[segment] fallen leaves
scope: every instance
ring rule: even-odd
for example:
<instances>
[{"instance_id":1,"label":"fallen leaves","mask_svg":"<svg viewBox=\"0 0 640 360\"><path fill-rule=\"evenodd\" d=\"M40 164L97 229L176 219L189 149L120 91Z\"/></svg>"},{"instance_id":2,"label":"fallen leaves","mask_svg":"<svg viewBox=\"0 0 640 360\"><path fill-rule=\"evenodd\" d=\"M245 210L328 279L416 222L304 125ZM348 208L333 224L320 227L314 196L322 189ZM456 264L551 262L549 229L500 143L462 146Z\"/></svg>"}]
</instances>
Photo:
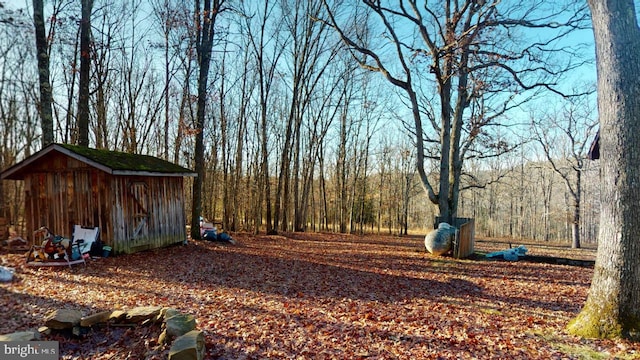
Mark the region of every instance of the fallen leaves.
<instances>
[{"instance_id":1,"label":"fallen leaves","mask_svg":"<svg viewBox=\"0 0 640 360\"><path fill-rule=\"evenodd\" d=\"M579 357L566 349L588 346L599 352L639 354L640 348L637 344L618 341L588 341L567 336L563 326L578 312L586 297L592 272L590 268L523 262L514 263L432 257L423 251L420 238L299 233L273 237L236 234L237 246L205 242L191 242L187 245L130 255L100 259L72 269L37 269L20 266L21 259L14 255L5 257L18 268L15 282L0 285L1 303L5 315L0 325L0 334L39 327L46 311L62 306L80 310L86 315L104 310L149 306L168 306L193 315L206 335L208 358L241 359L266 358L281 359L438 359L517 358L538 359ZM166 358L166 349L156 344L157 328L144 327L132 329L101 329L80 339L60 337L63 359L145 359ZM564 249L563 258L571 255Z\"/></svg>"}]
</instances>

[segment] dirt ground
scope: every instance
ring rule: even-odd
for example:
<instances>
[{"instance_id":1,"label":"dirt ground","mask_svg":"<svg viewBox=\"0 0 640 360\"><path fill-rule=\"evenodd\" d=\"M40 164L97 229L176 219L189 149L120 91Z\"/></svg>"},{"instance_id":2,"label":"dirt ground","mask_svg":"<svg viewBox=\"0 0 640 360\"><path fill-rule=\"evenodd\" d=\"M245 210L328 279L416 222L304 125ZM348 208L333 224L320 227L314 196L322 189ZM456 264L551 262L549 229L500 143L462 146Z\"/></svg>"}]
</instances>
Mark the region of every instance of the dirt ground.
<instances>
[{"instance_id":1,"label":"dirt ground","mask_svg":"<svg viewBox=\"0 0 640 360\"><path fill-rule=\"evenodd\" d=\"M99 311L157 305L175 308L194 315L206 339L207 359L621 359L640 359L640 345L623 341L585 340L568 335L563 328L578 313L585 300L593 272L594 249L573 250L559 247L527 244L532 260L509 262L485 259L481 254L509 247L508 243L480 239L476 244L477 256L463 260L432 256L425 251L420 236L397 237L393 236L295 233L271 236L232 233L236 244L196 241L165 249L92 260L85 266L77 265L72 268L34 268L25 266L22 254L1 254L2 262L17 269L14 281L0 284L1 334L39 328L47 312L62 307L77 309L88 315ZM168 347L157 343L158 326L143 326L127 329L107 326L93 329L79 336L56 333L43 336L43 340L60 340L61 359L166 359ZM575 263L546 263L548 257L581 260Z\"/></svg>"}]
</instances>

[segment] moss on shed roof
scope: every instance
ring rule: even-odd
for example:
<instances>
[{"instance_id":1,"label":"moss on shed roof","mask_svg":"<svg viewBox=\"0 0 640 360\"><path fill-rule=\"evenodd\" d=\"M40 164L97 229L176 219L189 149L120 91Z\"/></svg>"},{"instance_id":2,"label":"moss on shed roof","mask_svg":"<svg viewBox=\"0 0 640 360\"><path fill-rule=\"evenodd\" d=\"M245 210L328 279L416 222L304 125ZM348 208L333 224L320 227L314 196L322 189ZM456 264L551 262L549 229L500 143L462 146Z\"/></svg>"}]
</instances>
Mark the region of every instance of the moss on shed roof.
<instances>
[{"instance_id":1,"label":"moss on shed roof","mask_svg":"<svg viewBox=\"0 0 640 360\"><path fill-rule=\"evenodd\" d=\"M65 144L57 144L64 148L90 160L115 170L126 171L157 172L164 173L191 173L192 171L176 164L152 156L135 154L91 148L80 146Z\"/></svg>"}]
</instances>

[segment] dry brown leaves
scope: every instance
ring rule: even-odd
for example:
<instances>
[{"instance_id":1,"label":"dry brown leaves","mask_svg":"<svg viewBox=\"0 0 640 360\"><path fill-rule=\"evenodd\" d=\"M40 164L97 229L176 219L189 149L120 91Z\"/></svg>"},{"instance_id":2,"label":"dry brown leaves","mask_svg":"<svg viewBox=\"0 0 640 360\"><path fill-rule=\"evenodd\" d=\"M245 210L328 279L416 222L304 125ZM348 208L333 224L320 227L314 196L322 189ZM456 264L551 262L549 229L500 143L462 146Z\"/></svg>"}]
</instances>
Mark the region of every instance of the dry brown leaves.
<instances>
[{"instance_id":1,"label":"dry brown leaves","mask_svg":"<svg viewBox=\"0 0 640 360\"><path fill-rule=\"evenodd\" d=\"M640 345L621 341L600 341L579 339L566 334L564 327L584 303L592 274L592 268L534 263L455 259L431 256L423 250L421 237L360 236L306 233L271 236L234 235L237 245L201 242L154 251L91 261L86 267L34 269L23 266L21 256L2 256L18 269L13 283L0 285L2 316L0 334L41 327L44 314L58 307L76 308L88 315L97 311L152 305L170 306L195 315L200 329L206 333L207 358L214 359L498 359L511 358L534 359L579 359L578 349L615 357L640 354ZM156 344L158 329L151 327L128 328L99 328L79 338L52 335L49 339L61 341L62 359L166 359L167 347Z\"/></svg>"}]
</instances>

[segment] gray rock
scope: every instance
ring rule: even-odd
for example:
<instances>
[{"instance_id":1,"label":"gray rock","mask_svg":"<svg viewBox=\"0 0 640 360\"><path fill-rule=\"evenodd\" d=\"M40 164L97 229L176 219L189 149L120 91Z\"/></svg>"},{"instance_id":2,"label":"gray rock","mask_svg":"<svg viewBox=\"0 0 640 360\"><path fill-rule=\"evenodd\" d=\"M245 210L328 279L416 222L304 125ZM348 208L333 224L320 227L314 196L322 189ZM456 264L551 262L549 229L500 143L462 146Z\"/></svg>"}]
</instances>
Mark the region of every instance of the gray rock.
<instances>
[{"instance_id":1,"label":"gray rock","mask_svg":"<svg viewBox=\"0 0 640 360\"><path fill-rule=\"evenodd\" d=\"M37 332L31 331L26 331L22 332L18 332L2 335L0 335L0 342L27 341L39 340L39 335Z\"/></svg>"},{"instance_id":2,"label":"gray rock","mask_svg":"<svg viewBox=\"0 0 640 360\"><path fill-rule=\"evenodd\" d=\"M172 338L181 336L195 329L196 325L196 321L194 315L180 313L173 316L165 320L167 336Z\"/></svg>"},{"instance_id":3,"label":"gray rock","mask_svg":"<svg viewBox=\"0 0 640 360\"><path fill-rule=\"evenodd\" d=\"M82 313L78 310L64 309L58 309L48 314L45 318L45 326L55 330L68 329L72 328L79 325L82 317Z\"/></svg>"},{"instance_id":4,"label":"gray rock","mask_svg":"<svg viewBox=\"0 0 640 360\"><path fill-rule=\"evenodd\" d=\"M104 323L108 322L111 317L112 313L112 311L104 311L102 312L101 312L84 317L81 318L80 322L80 326L85 327L90 327L96 324L100 323Z\"/></svg>"},{"instance_id":5,"label":"gray rock","mask_svg":"<svg viewBox=\"0 0 640 360\"><path fill-rule=\"evenodd\" d=\"M159 306L147 306L145 307L137 307L127 311L126 320L133 323L140 323L146 320L156 318L160 313L163 307Z\"/></svg>"},{"instance_id":6,"label":"gray rock","mask_svg":"<svg viewBox=\"0 0 640 360\"><path fill-rule=\"evenodd\" d=\"M173 316L180 314L180 311L174 308L170 308L166 307L162 309L160 314L159 316L159 320L166 321L166 319L167 319Z\"/></svg>"},{"instance_id":7,"label":"gray rock","mask_svg":"<svg viewBox=\"0 0 640 360\"><path fill-rule=\"evenodd\" d=\"M172 345L169 351L168 358L170 360L200 360L204 359L205 351L206 351L205 346L204 335L202 331L197 330L193 330L177 338Z\"/></svg>"}]
</instances>

